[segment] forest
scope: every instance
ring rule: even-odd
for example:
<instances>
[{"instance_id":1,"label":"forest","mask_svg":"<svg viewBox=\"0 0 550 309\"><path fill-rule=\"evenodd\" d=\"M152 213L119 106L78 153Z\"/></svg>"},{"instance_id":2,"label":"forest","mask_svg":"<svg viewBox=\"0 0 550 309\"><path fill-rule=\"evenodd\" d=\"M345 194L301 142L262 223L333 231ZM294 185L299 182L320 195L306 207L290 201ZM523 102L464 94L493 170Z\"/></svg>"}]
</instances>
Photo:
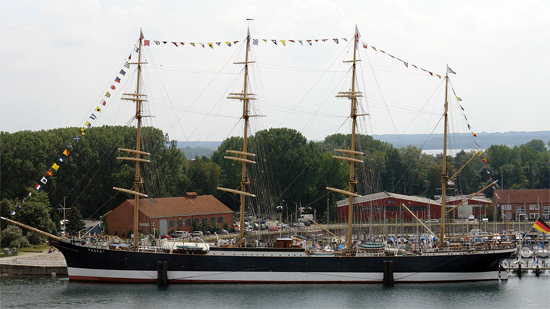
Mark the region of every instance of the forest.
<instances>
[{"instance_id":1,"label":"forest","mask_svg":"<svg viewBox=\"0 0 550 309\"><path fill-rule=\"evenodd\" d=\"M71 208L70 216L98 219L131 196L111 189L115 187L131 189L134 183L135 166L128 161L116 160L123 155L117 148L134 148L136 132L134 127L114 126L89 128L82 136L78 128L65 128L37 131L1 132L1 215L55 234L59 234L60 205ZM248 190L257 196L249 200L248 212L272 213L279 204L291 210L300 205L310 212L316 211L318 218L326 218L327 204L330 204L330 217L335 219L335 203L344 197L326 190L330 187L345 189L349 182L349 163L333 158L335 148L350 149L351 135L333 134L318 142L310 142L297 130L285 128L274 128L257 132L248 138L248 151L256 154L256 164L249 165L247 179L250 183ZM142 150L150 153L150 163L143 164L141 176L144 180L143 191L151 197L167 197L182 196L186 192L196 192L200 195L212 194L236 212L239 207L239 197L215 189L221 187L238 189L241 179L241 163L224 159L227 150L242 150L243 137L231 137L223 141L211 158L190 156L178 149L175 141L158 129L148 127L143 129ZM365 153L359 157L364 162L356 165L357 191L363 195L382 191L430 197L441 193L442 155L427 155L418 147L397 148L366 135L358 135L355 148ZM492 145L462 170L455 180L452 195L473 193L490 183L489 175L498 180L497 188L502 188L502 178L506 189L549 188L550 166L550 142L535 139L520 146ZM477 153L462 151L453 156L448 156L448 171L451 176ZM487 197L492 197L492 188L485 191ZM7 226L2 221L2 230Z\"/></svg>"}]
</instances>

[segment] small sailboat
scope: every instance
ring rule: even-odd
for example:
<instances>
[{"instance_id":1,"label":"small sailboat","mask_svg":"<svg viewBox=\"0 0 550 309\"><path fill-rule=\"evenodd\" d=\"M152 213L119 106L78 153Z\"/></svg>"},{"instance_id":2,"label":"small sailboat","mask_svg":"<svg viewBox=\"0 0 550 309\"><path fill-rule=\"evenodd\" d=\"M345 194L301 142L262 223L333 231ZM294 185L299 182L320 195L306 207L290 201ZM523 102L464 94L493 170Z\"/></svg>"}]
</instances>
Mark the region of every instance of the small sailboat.
<instances>
[{"instance_id":1,"label":"small sailboat","mask_svg":"<svg viewBox=\"0 0 550 309\"><path fill-rule=\"evenodd\" d=\"M534 247L532 251L533 251L533 253L536 257L545 258L550 257L550 251L544 247L545 246L541 243L540 243Z\"/></svg>"},{"instance_id":2,"label":"small sailboat","mask_svg":"<svg viewBox=\"0 0 550 309\"><path fill-rule=\"evenodd\" d=\"M529 248L526 246L525 246L521 248L520 253L521 257L525 258L529 258L533 256L533 251Z\"/></svg>"}]
</instances>

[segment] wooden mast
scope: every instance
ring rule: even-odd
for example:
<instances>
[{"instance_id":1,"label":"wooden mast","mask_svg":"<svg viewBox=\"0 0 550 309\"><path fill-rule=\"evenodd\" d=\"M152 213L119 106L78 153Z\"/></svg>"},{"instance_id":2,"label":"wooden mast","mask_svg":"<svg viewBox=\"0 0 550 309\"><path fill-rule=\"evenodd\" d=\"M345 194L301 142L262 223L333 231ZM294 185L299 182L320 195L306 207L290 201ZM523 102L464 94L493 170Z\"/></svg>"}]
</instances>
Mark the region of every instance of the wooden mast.
<instances>
[{"instance_id":1,"label":"wooden mast","mask_svg":"<svg viewBox=\"0 0 550 309\"><path fill-rule=\"evenodd\" d=\"M449 70L447 65L446 77L445 75L446 82L445 91L444 118L444 137L443 152L442 175L441 179L442 187L442 192L441 215L441 224L440 233L439 246L442 247L444 243L445 233L445 225L446 203L446 187L448 180L448 176L446 163L447 149L447 138L448 116L448 89L449 79L448 74Z\"/></svg>"},{"instance_id":2,"label":"wooden mast","mask_svg":"<svg viewBox=\"0 0 550 309\"><path fill-rule=\"evenodd\" d=\"M347 92L339 92L336 97L342 97L349 98L351 102L351 109L350 116L352 120L352 130L350 150L342 149L335 149L336 152L344 153L349 155L349 157L337 156L332 156L335 158L350 161L349 190L348 191L327 187L328 190L339 193L344 194L349 196L348 209L348 222L347 245L346 255L348 256L353 254L352 245L352 235L353 213L353 203L354 197L361 197L355 191L355 187L357 183L355 175L355 162L363 163L363 161L355 158L355 155L359 155L364 154L355 150L355 137L356 133L357 117L362 115L357 114L357 98L362 96L362 92L357 92L355 88L356 78L356 62L358 62L356 52L357 54L357 46L359 38L359 33L356 25L354 39L354 47L353 60L347 61L352 63L352 73L351 90Z\"/></svg>"},{"instance_id":3,"label":"wooden mast","mask_svg":"<svg viewBox=\"0 0 550 309\"><path fill-rule=\"evenodd\" d=\"M250 183L247 176L247 163L256 163L255 161L247 159L248 156L255 157L255 154L247 152L247 140L249 119L251 116L249 112L249 101L255 99L253 93L248 93L248 64L254 62L248 60L250 47L250 32L248 26L247 31L245 58L245 62L235 62L235 64L244 64L244 84L242 93L230 93L227 99L235 99L243 101L243 112L242 117L244 120L243 144L242 151L237 151L227 150L227 153L238 155L237 157L231 156L226 156L223 158L241 162L242 165L241 174L240 190L228 189L219 187L216 189L223 191L240 195L240 225L238 246L244 246L244 216L246 201L246 196L254 197L256 195L246 192L246 186Z\"/></svg>"},{"instance_id":4,"label":"wooden mast","mask_svg":"<svg viewBox=\"0 0 550 309\"><path fill-rule=\"evenodd\" d=\"M141 62L142 44L143 34L140 28L140 35L138 51L138 61L130 64L137 64L137 84L135 93L123 93L129 97L124 97L121 99L134 101L136 105L136 110L135 117L137 121L137 130L135 150L127 149L119 149L119 150L133 154L135 157L120 157L116 159L135 161L135 167L134 190L130 190L114 187L113 189L134 195L133 228L133 247L134 251L138 251L138 235L139 221L138 217L139 211L139 198L148 196L140 192L140 188L143 183L140 174L140 162L149 162L149 160L143 159L142 160L141 155L150 155L149 153L141 151L141 123L143 115L142 114L142 102L145 101L144 94L140 94L141 63L142 64L147 62Z\"/></svg>"}]
</instances>

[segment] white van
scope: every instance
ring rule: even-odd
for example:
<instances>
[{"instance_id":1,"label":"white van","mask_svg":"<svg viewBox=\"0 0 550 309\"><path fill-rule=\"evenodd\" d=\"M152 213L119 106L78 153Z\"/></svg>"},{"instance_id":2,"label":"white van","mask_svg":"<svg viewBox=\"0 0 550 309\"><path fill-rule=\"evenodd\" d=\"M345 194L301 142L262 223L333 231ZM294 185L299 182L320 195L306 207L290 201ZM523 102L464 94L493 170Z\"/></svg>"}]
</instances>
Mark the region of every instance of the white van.
<instances>
[{"instance_id":1,"label":"white van","mask_svg":"<svg viewBox=\"0 0 550 309\"><path fill-rule=\"evenodd\" d=\"M475 221L475 219L474 215L470 215L468 219L470 221Z\"/></svg>"},{"instance_id":2,"label":"white van","mask_svg":"<svg viewBox=\"0 0 550 309\"><path fill-rule=\"evenodd\" d=\"M170 235L174 238L186 238L190 237L190 236L189 232L185 231L175 231Z\"/></svg>"},{"instance_id":3,"label":"white van","mask_svg":"<svg viewBox=\"0 0 550 309\"><path fill-rule=\"evenodd\" d=\"M169 234L174 238L187 238L191 236L192 235L188 233L190 232L184 231L175 231L171 233L173 234Z\"/></svg>"},{"instance_id":4,"label":"white van","mask_svg":"<svg viewBox=\"0 0 550 309\"><path fill-rule=\"evenodd\" d=\"M193 231L192 236L195 237L201 237L201 239L204 235L202 231Z\"/></svg>"}]
</instances>

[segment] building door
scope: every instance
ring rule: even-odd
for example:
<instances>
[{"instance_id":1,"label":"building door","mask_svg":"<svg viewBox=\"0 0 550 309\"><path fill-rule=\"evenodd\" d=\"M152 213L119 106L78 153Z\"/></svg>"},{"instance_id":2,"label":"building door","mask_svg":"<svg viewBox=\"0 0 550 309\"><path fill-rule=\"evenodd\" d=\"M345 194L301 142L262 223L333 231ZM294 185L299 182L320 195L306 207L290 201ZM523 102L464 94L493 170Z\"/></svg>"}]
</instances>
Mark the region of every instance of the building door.
<instances>
[{"instance_id":1,"label":"building door","mask_svg":"<svg viewBox=\"0 0 550 309\"><path fill-rule=\"evenodd\" d=\"M458 207L458 218L461 219L465 219L474 214L473 211L473 206L466 203Z\"/></svg>"},{"instance_id":2,"label":"building door","mask_svg":"<svg viewBox=\"0 0 550 309\"><path fill-rule=\"evenodd\" d=\"M164 235L167 234L167 220L160 220L160 224L159 231L160 235Z\"/></svg>"}]
</instances>

